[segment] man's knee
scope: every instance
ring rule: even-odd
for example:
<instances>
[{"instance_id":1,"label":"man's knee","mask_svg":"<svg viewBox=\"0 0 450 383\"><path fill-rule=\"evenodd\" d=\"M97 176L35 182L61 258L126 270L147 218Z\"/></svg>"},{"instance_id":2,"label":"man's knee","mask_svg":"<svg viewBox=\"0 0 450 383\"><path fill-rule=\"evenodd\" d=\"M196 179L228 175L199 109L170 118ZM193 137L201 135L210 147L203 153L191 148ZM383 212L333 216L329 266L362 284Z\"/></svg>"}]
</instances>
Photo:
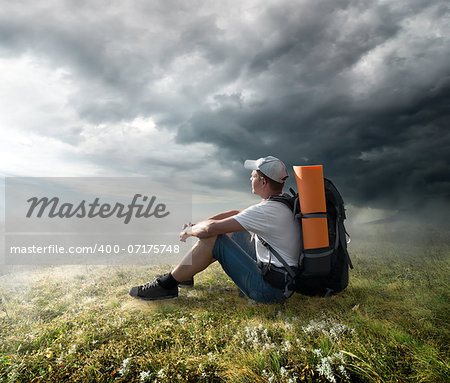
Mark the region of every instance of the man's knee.
<instances>
[{"instance_id":1,"label":"man's knee","mask_svg":"<svg viewBox=\"0 0 450 383\"><path fill-rule=\"evenodd\" d=\"M200 249L204 250L205 249L210 249L212 252L212 250L214 247L217 237L218 236L212 236L214 237L202 238L198 239L197 243L194 245L194 249Z\"/></svg>"}]
</instances>

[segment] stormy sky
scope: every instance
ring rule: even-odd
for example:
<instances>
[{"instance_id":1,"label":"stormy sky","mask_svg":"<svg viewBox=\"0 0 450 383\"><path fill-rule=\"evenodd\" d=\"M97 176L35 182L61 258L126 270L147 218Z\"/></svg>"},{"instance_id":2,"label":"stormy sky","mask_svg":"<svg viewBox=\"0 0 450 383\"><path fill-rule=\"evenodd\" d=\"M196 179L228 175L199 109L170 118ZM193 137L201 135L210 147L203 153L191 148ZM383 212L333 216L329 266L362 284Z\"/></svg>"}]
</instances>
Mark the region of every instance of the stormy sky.
<instances>
[{"instance_id":1,"label":"stormy sky","mask_svg":"<svg viewBox=\"0 0 450 383\"><path fill-rule=\"evenodd\" d=\"M168 176L187 175L198 190L230 203L249 194L248 171L241 166L244 160L269 155L280 157L288 166L323 164L325 175L335 181L347 202L353 205L387 209L411 209L417 206L450 206L450 14L448 1L391 0L321 0L145 1L68 0L14 1L0 0L0 176Z\"/></svg>"}]
</instances>

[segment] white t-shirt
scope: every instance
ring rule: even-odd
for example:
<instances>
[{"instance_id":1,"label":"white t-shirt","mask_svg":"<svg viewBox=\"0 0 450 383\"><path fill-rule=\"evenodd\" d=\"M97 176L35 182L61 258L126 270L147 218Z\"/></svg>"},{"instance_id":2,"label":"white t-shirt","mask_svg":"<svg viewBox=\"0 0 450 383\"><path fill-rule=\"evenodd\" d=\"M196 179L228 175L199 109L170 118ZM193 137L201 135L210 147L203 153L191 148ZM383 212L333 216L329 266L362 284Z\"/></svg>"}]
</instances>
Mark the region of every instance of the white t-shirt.
<instances>
[{"instance_id":1,"label":"white t-shirt","mask_svg":"<svg viewBox=\"0 0 450 383\"><path fill-rule=\"evenodd\" d=\"M249 207L233 217L237 221L249 232L256 235L255 238L257 260L267 263L269 262L269 250L260 242L259 236L272 246L283 258L289 266L297 266L300 248L300 228L291 210L285 205L276 201L263 200L263 201L255 205ZM277 260L276 256L272 255L271 259L271 263L278 267L282 267L282 263Z\"/></svg>"}]
</instances>

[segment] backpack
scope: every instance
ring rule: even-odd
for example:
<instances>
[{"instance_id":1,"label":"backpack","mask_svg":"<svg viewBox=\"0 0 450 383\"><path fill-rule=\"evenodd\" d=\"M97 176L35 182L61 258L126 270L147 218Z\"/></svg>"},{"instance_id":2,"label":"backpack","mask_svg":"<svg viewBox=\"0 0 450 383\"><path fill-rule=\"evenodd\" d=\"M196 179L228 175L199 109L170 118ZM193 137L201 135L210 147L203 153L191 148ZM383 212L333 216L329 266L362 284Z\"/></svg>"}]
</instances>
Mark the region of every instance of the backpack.
<instances>
[{"instance_id":1,"label":"backpack","mask_svg":"<svg viewBox=\"0 0 450 383\"><path fill-rule=\"evenodd\" d=\"M327 212L301 215L298 193L290 189L292 196L286 193L280 196L270 196L269 200L281 202L291 209L301 228L302 218L315 217L322 217L326 216L328 225L329 247L304 250L303 245L303 239L299 238L301 242L298 269L296 273L273 248L267 242L261 241L283 265L288 275L288 282L284 293L289 296L295 291L307 295L314 295L327 296L342 291L347 287L349 279L349 267L354 269L348 253L346 235L349 236L344 226L345 214L344 202L338 190L329 179L324 178L326 206Z\"/></svg>"}]
</instances>

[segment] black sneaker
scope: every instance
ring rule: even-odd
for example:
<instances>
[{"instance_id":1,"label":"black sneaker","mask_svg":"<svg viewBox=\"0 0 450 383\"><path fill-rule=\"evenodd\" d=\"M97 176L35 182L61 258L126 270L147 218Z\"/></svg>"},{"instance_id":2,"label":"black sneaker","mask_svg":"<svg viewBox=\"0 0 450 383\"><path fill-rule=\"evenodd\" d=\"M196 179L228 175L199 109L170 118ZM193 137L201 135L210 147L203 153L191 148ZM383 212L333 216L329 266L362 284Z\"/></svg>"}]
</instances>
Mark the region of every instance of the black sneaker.
<instances>
[{"instance_id":1,"label":"black sneaker","mask_svg":"<svg viewBox=\"0 0 450 383\"><path fill-rule=\"evenodd\" d=\"M160 286L158 282L158 278L156 276L152 281L140 286L135 286L131 288L129 292L130 296L145 300L159 300L173 298L178 297L178 286L171 289L166 289Z\"/></svg>"},{"instance_id":2,"label":"black sneaker","mask_svg":"<svg viewBox=\"0 0 450 383\"><path fill-rule=\"evenodd\" d=\"M192 277L180 282L178 286L181 288L189 288L194 286L194 277ZM160 278L168 274L158 274L154 277L156 278Z\"/></svg>"}]
</instances>

